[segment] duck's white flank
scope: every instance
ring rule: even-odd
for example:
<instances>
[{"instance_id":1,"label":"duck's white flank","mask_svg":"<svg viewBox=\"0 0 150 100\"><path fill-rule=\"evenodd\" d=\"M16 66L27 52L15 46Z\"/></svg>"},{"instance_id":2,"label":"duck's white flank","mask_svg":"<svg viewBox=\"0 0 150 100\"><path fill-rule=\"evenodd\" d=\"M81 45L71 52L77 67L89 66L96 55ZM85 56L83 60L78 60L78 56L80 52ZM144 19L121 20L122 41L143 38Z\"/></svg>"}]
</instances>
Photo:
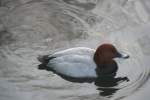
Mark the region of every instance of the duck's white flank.
<instances>
[{"instance_id":1,"label":"duck's white flank","mask_svg":"<svg viewBox=\"0 0 150 100\"><path fill-rule=\"evenodd\" d=\"M54 70L58 72L57 73L72 77L79 78L89 77L90 78L97 77L95 69L96 69L96 65L93 59L93 58L95 51L96 50L85 47L75 47L77 48L72 48L65 50L57 52L51 55L48 56L51 57L56 57L52 59L48 62L47 67L49 67Z\"/></svg>"}]
</instances>

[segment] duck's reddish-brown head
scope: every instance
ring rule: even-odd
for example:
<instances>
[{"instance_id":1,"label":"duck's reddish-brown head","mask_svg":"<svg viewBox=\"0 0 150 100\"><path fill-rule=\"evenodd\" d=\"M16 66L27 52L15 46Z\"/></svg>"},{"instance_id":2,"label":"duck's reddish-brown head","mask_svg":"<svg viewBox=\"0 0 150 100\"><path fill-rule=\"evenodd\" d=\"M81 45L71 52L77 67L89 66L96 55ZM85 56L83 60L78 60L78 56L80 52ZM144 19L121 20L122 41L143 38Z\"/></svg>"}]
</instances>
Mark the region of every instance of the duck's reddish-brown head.
<instances>
[{"instance_id":1,"label":"duck's reddish-brown head","mask_svg":"<svg viewBox=\"0 0 150 100\"><path fill-rule=\"evenodd\" d=\"M94 55L94 59L95 63L99 66L99 65L108 64L113 62L113 58L117 58L115 57L122 58L129 58L129 55L125 54L123 54L119 53L115 47L116 46L114 46L111 44L106 43L101 45L97 48L97 49Z\"/></svg>"}]
</instances>

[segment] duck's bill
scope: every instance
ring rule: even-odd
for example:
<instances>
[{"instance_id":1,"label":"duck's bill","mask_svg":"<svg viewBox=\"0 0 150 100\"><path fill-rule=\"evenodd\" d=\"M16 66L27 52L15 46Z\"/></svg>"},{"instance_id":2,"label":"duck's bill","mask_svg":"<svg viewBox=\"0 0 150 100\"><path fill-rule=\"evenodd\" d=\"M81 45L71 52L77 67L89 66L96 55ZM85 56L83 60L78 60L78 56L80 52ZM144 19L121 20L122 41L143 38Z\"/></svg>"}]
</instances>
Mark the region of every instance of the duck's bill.
<instances>
[{"instance_id":1,"label":"duck's bill","mask_svg":"<svg viewBox=\"0 0 150 100\"><path fill-rule=\"evenodd\" d=\"M118 53L117 52L116 57L121 58L122 58L126 59L130 57L128 54L124 53Z\"/></svg>"}]
</instances>

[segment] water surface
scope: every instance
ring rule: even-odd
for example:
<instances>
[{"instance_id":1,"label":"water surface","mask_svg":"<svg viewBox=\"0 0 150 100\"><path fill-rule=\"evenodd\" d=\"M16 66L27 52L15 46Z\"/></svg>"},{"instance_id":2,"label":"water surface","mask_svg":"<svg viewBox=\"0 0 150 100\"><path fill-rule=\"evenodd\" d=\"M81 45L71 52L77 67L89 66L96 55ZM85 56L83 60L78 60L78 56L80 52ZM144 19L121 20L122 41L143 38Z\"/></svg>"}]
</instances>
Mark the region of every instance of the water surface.
<instances>
[{"instance_id":1,"label":"water surface","mask_svg":"<svg viewBox=\"0 0 150 100\"><path fill-rule=\"evenodd\" d=\"M150 69L149 65L150 53L150 40L149 27L150 29L149 20L149 13L150 9L149 6L150 2L147 0L142 1L138 0L134 1L130 0L118 0L114 1L106 0L83 0L82 2L78 0L25 0L2 0L0 10L0 59L0 97L3 100L34 100L32 99L41 100L51 100L49 99L58 100L96 100L148 100L150 88L149 81L149 75ZM44 71L37 68L40 63L36 59L40 54L42 55L52 53L56 51L63 50L72 47L82 46L96 49L96 47L105 42L112 42L121 52L127 52L130 56L130 58L126 60L120 59L115 59L119 68L115 77L128 77L130 81L121 81L106 87L92 83L78 83L70 82L51 72Z\"/></svg>"}]
</instances>

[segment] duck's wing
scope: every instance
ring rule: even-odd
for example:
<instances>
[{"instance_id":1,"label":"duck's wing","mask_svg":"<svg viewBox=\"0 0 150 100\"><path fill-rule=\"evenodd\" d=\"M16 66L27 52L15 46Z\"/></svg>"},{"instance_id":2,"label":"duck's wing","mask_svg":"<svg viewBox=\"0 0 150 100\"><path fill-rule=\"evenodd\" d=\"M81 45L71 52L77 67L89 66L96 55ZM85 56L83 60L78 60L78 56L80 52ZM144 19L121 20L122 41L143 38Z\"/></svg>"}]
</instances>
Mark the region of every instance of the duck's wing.
<instances>
[{"instance_id":1,"label":"duck's wing","mask_svg":"<svg viewBox=\"0 0 150 100\"><path fill-rule=\"evenodd\" d=\"M44 64L45 64L50 60L54 58L68 55L86 55L93 56L95 52L95 50L90 48L84 47L75 47L77 48L72 48L60 51L52 54L46 55L40 55L37 57L38 61L39 61Z\"/></svg>"},{"instance_id":2,"label":"duck's wing","mask_svg":"<svg viewBox=\"0 0 150 100\"><path fill-rule=\"evenodd\" d=\"M48 67L54 71L55 72L59 74L75 78L81 78L92 77L90 78L96 77L96 71L95 73L96 66L93 60L93 57L89 55L80 55L74 54L70 54L68 55L60 56L52 59L48 62L47 67Z\"/></svg>"},{"instance_id":3,"label":"duck's wing","mask_svg":"<svg viewBox=\"0 0 150 100\"><path fill-rule=\"evenodd\" d=\"M60 51L53 54L50 54L49 57L57 57L67 55L88 55L92 56L94 54L95 50L90 48L84 47L74 47L76 48L72 48Z\"/></svg>"}]
</instances>

